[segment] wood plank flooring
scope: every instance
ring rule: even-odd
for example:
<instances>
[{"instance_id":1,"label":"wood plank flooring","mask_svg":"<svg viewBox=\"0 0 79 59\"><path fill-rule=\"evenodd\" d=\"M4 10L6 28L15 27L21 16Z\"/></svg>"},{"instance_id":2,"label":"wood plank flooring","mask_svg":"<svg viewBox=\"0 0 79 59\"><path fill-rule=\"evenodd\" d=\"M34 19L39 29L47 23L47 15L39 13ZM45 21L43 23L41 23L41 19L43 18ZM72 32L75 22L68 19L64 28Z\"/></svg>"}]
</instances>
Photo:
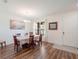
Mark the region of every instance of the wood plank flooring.
<instances>
[{"instance_id":1,"label":"wood plank flooring","mask_svg":"<svg viewBox=\"0 0 79 59\"><path fill-rule=\"evenodd\" d=\"M14 51L14 49L13 45L10 45L5 48L1 49L0 50L0 59L78 59L78 58L77 54L72 53L65 51L54 48L53 48L52 44L49 43L45 43L45 42L41 45L43 46L37 46L34 48L29 48L22 50L18 52Z\"/></svg>"}]
</instances>

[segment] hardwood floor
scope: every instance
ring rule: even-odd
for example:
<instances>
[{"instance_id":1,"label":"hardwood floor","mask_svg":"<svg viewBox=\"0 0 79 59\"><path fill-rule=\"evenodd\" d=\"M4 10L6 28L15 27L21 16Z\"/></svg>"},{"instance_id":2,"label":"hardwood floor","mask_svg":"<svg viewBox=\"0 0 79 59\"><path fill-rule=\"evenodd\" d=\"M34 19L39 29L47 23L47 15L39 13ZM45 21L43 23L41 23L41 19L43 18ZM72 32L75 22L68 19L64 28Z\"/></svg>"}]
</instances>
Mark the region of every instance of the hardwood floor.
<instances>
[{"instance_id":1,"label":"hardwood floor","mask_svg":"<svg viewBox=\"0 0 79 59\"><path fill-rule=\"evenodd\" d=\"M29 48L22 50L18 52L14 51L14 49L13 45L10 45L5 48L1 49L0 50L0 59L78 59L78 58L77 54L72 53L61 50L54 48L53 48L52 44L46 43L44 42L42 46L37 46L34 48Z\"/></svg>"}]
</instances>

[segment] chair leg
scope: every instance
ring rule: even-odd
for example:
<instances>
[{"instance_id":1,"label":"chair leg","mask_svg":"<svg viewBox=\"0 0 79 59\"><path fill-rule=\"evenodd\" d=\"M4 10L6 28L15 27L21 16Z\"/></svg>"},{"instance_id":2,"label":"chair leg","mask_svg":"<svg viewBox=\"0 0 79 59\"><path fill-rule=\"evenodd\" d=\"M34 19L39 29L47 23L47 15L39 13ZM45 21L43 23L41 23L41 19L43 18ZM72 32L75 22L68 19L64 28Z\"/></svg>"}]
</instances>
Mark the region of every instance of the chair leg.
<instances>
[{"instance_id":1,"label":"chair leg","mask_svg":"<svg viewBox=\"0 0 79 59\"><path fill-rule=\"evenodd\" d=\"M15 50L15 45L14 47L14 52Z\"/></svg>"},{"instance_id":2,"label":"chair leg","mask_svg":"<svg viewBox=\"0 0 79 59\"><path fill-rule=\"evenodd\" d=\"M17 45L14 46L14 51L17 51L18 53L19 46Z\"/></svg>"},{"instance_id":3,"label":"chair leg","mask_svg":"<svg viewBox=\"0 0 79 59\"><path fill-rule=\"evenodd\" d=\"M41 40L41 44L42 46L42 42Z\"/></svg>"},{"instance_id":4,"label":"chair leg","mask_svg":"<svg viewBox=\"0 0 79 59\"><path fill-rule=\"evenodd\" d=\"M18 44L16 47L18 53Z\"/></svg>"},{"instance_id":5,"label":"chair leg","mask_svg":"<svg viewBox=\"0 0 79 59\"><path fill-rule=\"evenodd\" d=\"M42 44L41 40L39 43L40 47Z\"/></svg>"},{"instance_id":6,"label":"chair leg","mask_svg":"<svg viewBox=\"0 0 79 59\"><path fill-rule=\"evenodd\" d=\"M14 52L16 49L16 44L14 47Z\"/></svg>"},{"instance_id":7,"label":"chair leg","mask_svg":"<svg viewBox=\"0 0 79 59\"><path fill-rule=\"evenodd\" d=\"M4 42L5 46L6 48L6 42Z\"/></svg>"}]
</instances>

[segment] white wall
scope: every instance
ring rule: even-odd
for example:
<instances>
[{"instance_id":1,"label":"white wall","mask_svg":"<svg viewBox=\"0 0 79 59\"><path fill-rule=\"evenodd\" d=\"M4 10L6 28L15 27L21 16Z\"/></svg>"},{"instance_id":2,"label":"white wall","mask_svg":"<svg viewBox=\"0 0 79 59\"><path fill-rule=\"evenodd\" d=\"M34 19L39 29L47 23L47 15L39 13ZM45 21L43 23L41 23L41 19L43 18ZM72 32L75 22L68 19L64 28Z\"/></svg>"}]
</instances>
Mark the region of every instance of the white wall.
<instances>
[{"instance_id":1,"label":"white wall","mask_svg":"<svg viewBox=\"0 0 79 59\"><path fill-rule=\"evenodd\" d=\"M67 41L65 45L69 46L77 47L78 43L78 33L77 35L78 31L77 28L78 28L77 24L78 26L77 20L78 22L77 15L77 10L73 10L75 11L69 11L62 14L58 14L50 16L47 16L46 19L46 24L47 22L46 27L47 25L46 30L47 28L46 32L47 34L47 38L48 40L46 41L56 44L64 45L64 44L66 40L66 39L63 38L62 33L63 29L64 30L63 26L64 28L63 20L66 20L71 21L70 24L67 24L67 21L65 25L67 26L72 25L74 26L70 28L74 30L71 30L71 31L70 35L68 33L69 37L71 35L71 39L68 39L72 41L70 42L73 44L69 45L67 43ZM56 30L48 30L49 24L48 26L49 22L54 22L57 21L58 23L58 29ZM73 34L73 35L72 36L72 34Z\"/></svg>"},{"instance_id":2,"label":"white wall","mask_svg":"<svg viewBox=\"0 0 79 59\"><path fill-rule=\"evenodd\" d=\"M47 28L47 38L48 40L46 41L56 44L62 44L62 38L61 40L62 35L61 26L62 28L61 24L61 20L60 15L51 15L53 16L49 16L46 18L47 22L46 20L47 26L46 24ZM49 30L49 22L57 22L58 24L58 29L56 30Z\"/></svg>"},{"instance_id":3,"label":"white wall","mask_svg":"<svg viewBox=\"0 0 79 59\"><path fill-rule=\"evenodd\" d=\"M9 24L10 16L9 18L8 10L7 6L4 5L0 3L1 4L0 7L0 40L6 40L7 42L7 44L12 42L10 33Z\"/></svg>"},{"instance_id":4,"label":"white wall","mask_svg":"<svg viewBox=\"0 0 79 59\"><path fill-rule=\"evenodd\" d=\"M9 44L13 43L13 34L19 32L23 33L26 32L24 33L29 32L33 30L31 20L30 22L26 22L25 26L26 24L25 30L11 30L10 27L10 19L15 16L19 18L20 18L20 17L8 12L8 8L6 4L4 4L0 3L1 4L0 7L0 41L5 40L6 40L7 44ZM24 19L24 21L25 20L26 20L28 19ZM23 19L23 18L20 19L23 20Z\"/></svg>"},{"instance_id":5,"label":"white wall","mask_svg":"<svg viewBox=\"0 0 79 59\"><path fill-rule=\"evenodd\" d=\"M24 33L28 33L34 29L30 28L32 27L31 22L26 22L25 25L25 29L23 30L11 30L10 27L10 20L9 15L8 15L4 13L1 14L0 12L1 16L0 17L1 20L0 21L0 40L6 40L7 44L9 44L13 43L13 35L17 33L21 33L23 36Z\"/></svg>"}]
</instances>

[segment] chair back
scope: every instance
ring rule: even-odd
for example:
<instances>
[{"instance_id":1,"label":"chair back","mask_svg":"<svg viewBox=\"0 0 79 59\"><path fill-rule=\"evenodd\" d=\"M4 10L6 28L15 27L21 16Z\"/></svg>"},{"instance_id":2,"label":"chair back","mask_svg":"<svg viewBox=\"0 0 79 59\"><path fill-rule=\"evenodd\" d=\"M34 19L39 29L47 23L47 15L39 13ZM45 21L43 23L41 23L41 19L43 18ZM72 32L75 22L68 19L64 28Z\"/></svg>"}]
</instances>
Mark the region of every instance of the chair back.
<instances>
[{"instance_id":1,"label":"chair back","mask_svg":"<svg viewBox=\"0 0 79 59\"><path fill-rule=\"evenodd\" d=\"M28 33L25 33L25 35L28 35Z\"/></svg>"},{"instance_id":2,"label":"chair back","mask_svg":"<svg viewBox=\"0 0 79 59\"><path fill-rule=\"evenodd\" d=\"M29 36L33 36L33 32L29 32Z\"/></svg>"},{"instance_id":3,"label":"chair back","mask_svg":"<svg viewBox=\"0 0 79 59\"><path fill-rule=\"evenodd\" d=\"M29 37L29 44L33 44L34 42L34 35L30 36Z\"/></svg>"}]
</instances>

